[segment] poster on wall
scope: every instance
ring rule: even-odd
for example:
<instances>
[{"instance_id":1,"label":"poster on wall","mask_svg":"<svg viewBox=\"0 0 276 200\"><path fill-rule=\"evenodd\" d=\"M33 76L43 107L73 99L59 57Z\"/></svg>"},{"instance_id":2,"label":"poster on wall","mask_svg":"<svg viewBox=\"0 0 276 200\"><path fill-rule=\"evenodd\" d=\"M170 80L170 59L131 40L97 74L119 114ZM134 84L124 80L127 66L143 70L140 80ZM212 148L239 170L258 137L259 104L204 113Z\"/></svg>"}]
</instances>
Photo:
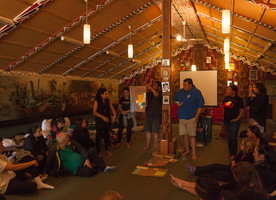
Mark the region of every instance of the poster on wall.
<instances>
[{"instance_id":1,"label":"poster on wall","mask_svg":"<svg viewBox=\"0 0 276 200\"><path fill-rule=\"evenodd\" d=\"M130 92L131 108L131 112L145 112L146 102L146 86L130 86Z\"/></svg>"},{"instance_id":2,"label":"poster on wall","mask_svg":"<svg viewBox=\"0 0 276 200\"><path fill-rule=\"evenodd\" d=\"M118 103L118 82L110 81L87 81L77 80L55 79L36 77L22 77L18 78L17 76L0 76L0 122L12 120L29 119L35 121L31 119L37 119L42 117L52 116L56 114L63 114L67 115L79 113L85 113L92 112L92 106L97 90L101 87L105 87L109 93L109 98L112 103Z\"/></svg>"}]
</instances>

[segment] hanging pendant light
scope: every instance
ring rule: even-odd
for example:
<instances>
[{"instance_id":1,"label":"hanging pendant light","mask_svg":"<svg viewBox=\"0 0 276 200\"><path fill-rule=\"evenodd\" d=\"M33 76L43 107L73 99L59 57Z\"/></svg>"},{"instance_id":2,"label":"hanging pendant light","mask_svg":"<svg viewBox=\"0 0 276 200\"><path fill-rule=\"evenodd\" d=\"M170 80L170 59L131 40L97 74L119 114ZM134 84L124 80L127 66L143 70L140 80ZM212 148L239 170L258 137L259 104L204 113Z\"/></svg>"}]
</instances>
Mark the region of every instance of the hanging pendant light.
<instances>
[{"instance_id":1,"label":"hanging pendant light","mask_svg":"<svg viewBox=\"0 0 276 200\"><path fill-rule=\"evenodd\" d=\"M191 71L196 71L196 65L194 63L191 67Z\"/></svg>"},{"instance_id":2,"label":"hanging pendant light","mask_svg":"<svg viewBox=\"0 0 276 200\"><path fill-rule=\"evenodd\" d=\"M225 69L228 70L229 70L229 63L225 63Z\"/></svg>"},{"instance_id":3,"label":"hanging pendant light","mask_svg":"<svg viewBox=\"0 0 276 200\"><path fill-rule=\"evenodd\" d=\"M88 5L88 0L85 0L86 4L86 24L84 24L83 29L83 40L84 44L90 44L90 25L88 23L87 9Z\"/></svg>"},{"instance_id":4,"label":"hanging pendant light","mask_svg":"<svg viewBox=\"0 0 276 200\"><path fill-rule=\"evenodd\" d=\"M229 34L230 32L230 10L223 10L222 13L222 33L225 34Z\"/></svg>"},{"instance_id":5,"label":"hanging pendant light","mask_svg":"<svg viewBox=\"0 0 276 200\"><path fill-rule=\"evenodd\" d=\"M224 38L224 53L229 53L230 45L229 39L228 36L225 40Z\"/></svg>"},{"instance_id":6,"label":"hanging pendant light","mask_svg":"<svg viewBox=\"0 0 276 200\"><path fill-rule=\"evenodd\" d=\"M228 71L229 67L229 62L230 58L229 57L229 53L225 53L225 69L227 69Z\"/></svg>"},{"instance_id":7,"label":"hanging pendant light","mask_svg":"<svg viewBox=\"0 0 276 200\"><path fill-rule=\"evenodd\" d=\"M130 44L128 44L128 58L133 58L133 45L131 43L131 26L128 26L128 27L130 31Z\"/></svg>"},{"instance_id":8,"label":"hanging pendant light","mask_svg":"<svg viewBox=\"0 0 276 200\"><path fill-rule=\"evenodd\" d=\"M133 45L132 44L128 44L128 58L133 58Z\"/></svg>"}]
</instances>

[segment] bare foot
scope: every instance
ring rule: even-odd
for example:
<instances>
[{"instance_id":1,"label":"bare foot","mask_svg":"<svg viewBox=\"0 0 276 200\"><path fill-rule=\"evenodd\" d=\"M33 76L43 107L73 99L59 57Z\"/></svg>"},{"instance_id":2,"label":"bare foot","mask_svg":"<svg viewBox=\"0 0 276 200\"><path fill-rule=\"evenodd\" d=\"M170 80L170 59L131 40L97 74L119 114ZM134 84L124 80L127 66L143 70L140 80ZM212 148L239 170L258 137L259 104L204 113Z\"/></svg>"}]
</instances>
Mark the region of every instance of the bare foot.
<instances>
[{"instance_id":1,"label":"bare foot","mask_svg":"<svg viewBox=\"0 0 276 200\"><path fill-rule=\"evenodd\" d=\"M104 152L108 155L112 155L112 152L108 151L106 151Z\"/></svg>"},{"instance_id":2,"label":"bare foot","mask_svg":"<svg viewBox=\"0 0 276 200\"><path fill-rule=\"evenodd\" d=\"M192 160L197 160L198 158L196 154L193 154L192 156Z\"/></svg>"},{"instance_id":3,"label":"bare foot","mask_svg":"<svg viewBox=\"0 0 276 200\"><path fill-rule=\"evenodd\" d=\"M189 151L185 151L182 155L183 156L187 156L189 153Z\"/></svg>"},{"instance_id":4,"label":"bare foot","mask_svg":"<svg viewBox=\"0 0 276 200\"><path fill-rule=\"evenodd\" d=\"M147 147L144 147L144 151L148 150L149 148L149 146L145 146Z\"/></svg>"},{"instance_id":5,"label":"bare foot","mask_svg":"<svg viewBox=\"0 0 276 200\"><path fill-rule=\"evenodd\" d=\"M130 144L128 142L126 145L127 149L131 148L130 147Z\"/></svg>"}]
</instances>

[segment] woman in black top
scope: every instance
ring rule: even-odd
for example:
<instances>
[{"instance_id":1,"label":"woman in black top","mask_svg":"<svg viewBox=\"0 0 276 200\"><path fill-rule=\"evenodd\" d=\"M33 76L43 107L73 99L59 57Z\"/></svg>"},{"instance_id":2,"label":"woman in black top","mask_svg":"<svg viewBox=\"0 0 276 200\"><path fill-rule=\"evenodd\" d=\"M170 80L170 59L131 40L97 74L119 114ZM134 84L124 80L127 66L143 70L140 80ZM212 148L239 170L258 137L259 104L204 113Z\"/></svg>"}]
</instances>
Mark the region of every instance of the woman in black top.
<instances>
[{"instance_id":1,"label":"woman in black top","mask_svg":"<svg viewBox=\"0 0 276 200\"><path fill-rule=\"evenodd\" d=\"M227 140L228 142L229 156L232 161L235 157L237 152L237 139L238 133L240 126L240 120L242 116L244 111L243 100L238 96L237 95L237 86L233 85L230 85L227 89L227 95L224 99L223 101L224 111L224 120L223 120L226 133L227 133Z\"/></svg>"},{"instance_id":2,"label":"woman in black top","mask_svg":"<svg viewBox=\"0 0 276 200\"><path fill-rule=\"evenodd\" d=\"M24 150L27 150L31 152L31 153L38 162L40 171L41 170L43 170L46 160L48 147L46 143L46 139L43 137L41 129L39 126L33 125L29 130L29 135L24 142Z\"/></svg>"},{"instance_id":3,"label":"woman in black top","mask_svg":"<svg viewBox=\"0 0 276 200\"><path fill-rule=\"evenodd\" d=\"M250 116L249 123L251 125L255 125L259 128L261 133L264 133L264 129L266 122L266 118L268 106L268 97L266 93L266 89L264 85L261 83L255 83L252 89L249 89L249 95L247 99L247 106L250 106L249 111L249 118Z\"/></svg>"},{"instance_id":4,"label":"woman in black top","mask_svg":"<svg viewBox=\"0 0 276 200\"><path fill-rule=\"evenodd\" d=\"M113 123L116 118L116 113L114 108L108 98L108 91L104 88L100 88L97 92L94 103L93 110L93 114L95 115L96 129L96 147L98 152L100 153L100 142L103 137L105 144L105 152L110 155L112 153L108 151L108 148L110 143L109 138L109 134L110 124L112 121ZM111 118L110 111L112 111L113 115Z\"/></svg>"},{"instance_id":5,"label":"woman in black top","mask_svg":"<svg viewBox=\"0 0 276 200\"><path fill-rule=\"evenodd\" d=\"M128 128L127 129L127 148L130 148L131 133L132 129L133 123L132 117L135 117L133 113L131 113L130 106L130 95L129 88L127 87L123 88L124 96L120 98L119 104L118 108L121 113L119 117L119 122L118 139L118 143L115 148L119 148L121 144L122 134L124 127Z\"/></svg>"},{"instance_id":6,"label":"woman in black top","mask_svg":"<svg viewBox=\"0 0 276 200\"><path fill-rule=\"evenodd\" d=\"M86 129L87 125L86 120L83 118L78 118L76 122L76 125L73 131L71 138L80 144L87 150L94 148L94 143L92 139L91 140L87 127Z\"/></svg>"}]
</instances>

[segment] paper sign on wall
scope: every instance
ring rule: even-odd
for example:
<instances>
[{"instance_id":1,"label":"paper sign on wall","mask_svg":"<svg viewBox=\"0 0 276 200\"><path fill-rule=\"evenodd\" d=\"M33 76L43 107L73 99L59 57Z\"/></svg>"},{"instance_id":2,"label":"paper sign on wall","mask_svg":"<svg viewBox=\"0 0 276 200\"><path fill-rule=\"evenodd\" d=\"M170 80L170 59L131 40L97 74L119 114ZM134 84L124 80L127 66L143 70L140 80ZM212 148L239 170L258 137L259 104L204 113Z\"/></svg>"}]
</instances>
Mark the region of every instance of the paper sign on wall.
<instances>
[{"instance_id":1,"label":"paper sign on wall","mask_svg":"<svg viewBox=\"0 0 276 200\"><path fill-rule=\"evenodd\" d=\"M146 86L130 86L130 92L131 108L131 112L145 112L146 100Z\"/></svg>"}]
</instances>

